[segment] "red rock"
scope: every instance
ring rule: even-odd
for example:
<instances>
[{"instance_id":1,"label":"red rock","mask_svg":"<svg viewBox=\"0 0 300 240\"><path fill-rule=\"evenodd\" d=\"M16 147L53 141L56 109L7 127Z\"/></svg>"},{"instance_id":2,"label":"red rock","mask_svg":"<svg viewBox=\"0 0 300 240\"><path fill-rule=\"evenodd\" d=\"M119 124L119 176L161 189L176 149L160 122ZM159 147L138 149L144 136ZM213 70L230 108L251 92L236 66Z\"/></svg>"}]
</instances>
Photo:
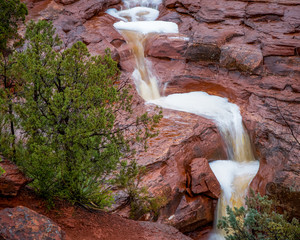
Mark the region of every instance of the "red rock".
<instances>
[{"instance_id":1,"label":"red rock","mask_svg":"<svg viewBox=\"0 0 300 240\"><path fill-rule=\"evenodd\" d=\"M199 60L206 61L219 61L220 55L221 52L219 47L217 45L213 44L197 43L198 42L194 43L190 43L187 48L185 55L185 57L187 60L196 61L201 61Z\"/></svg>"},{"instance_id":2,"label":"red rock","mask_svg":"<svg viewBox=\"0 0 300 240\"><path fill-rule=\"evenodd\" d=\"M171 226L169 226L165 224L149 222L138 222L142 227L144 231L144 235L143 238L147 240L192 240L191 238L185 235L180 232L175 228Z\"/></svg>"},{"instance_id":3,"label":"red rock","mask_svg":"<svg viewBox=\"0 0 300 240\"><path fill-rule=\"evenodd\" d=\"M222 46L221 51L220 64L225 67L231 69L238 69L242 71L248 71L252 72L254 71L262 64L263 58L261 51L257 48L250 45L226 44L228 45L226 45Z\"/></svg>"},{"instance_id":4,"label":"red rock","mask_svg":"<svg viewBox=\"0 0 300 240\"><path fill-rule=\"evenodd\" d=\"M88 20L97 15L101 12L103 12L111 6L117 4L121 2L121 0L90 0L88 1L80 1L81 5L80 6L80 11L83 19L84 19Z\"/></svg>"},{"instance_id":5,"label":"red rock","mask_svg":"<svg viewBox=\"0 0 300 240\"><path fill-rule=\"evenodd\" d=\"M300 46L300 41L295 39L289 39L275 40L269 39L265 41L264 41L262 45L262 51L264 56L292 56L296 54L298 48L299 50Z\"/></svg>"},{"instance_id":6,"label":"red rock","mask_svg":"<svg viewBox=\"0 0 300 240\"><path fill-rule=\"evenodd\" d=\"M293 57L289 57L272 56L264 58L264 62L268 71L273 74L277 74L279 75L286 76L290 74L295 76L295 77L299 78L300 74L300 57L297 56Z\"/></svg>"},{"instance_id":7,"label":"red rock","mask_svg":"<svg viewBox=\"0 0 300 240\"><path fill-rule=\"evenodd\" d=\"M174 0L167 0L162 3L168 8L184 8L188 10L188 11L194 13L192 12L196 12L201 8L201 4L200 1L186 0L180 0L182 1Z\"/></svg>"},{"instance_id":8,"label":"red rock","mask_svg":"<svg viewBox=\"0 0 300 240\"><path fill-rule=\"evenodd\" d=\"M152 36L147 38L145 45L145 55L148 56L156 57L160 58L181 59L185 59L185 51L186 51L189 39L188 37L184 35L174 34L163 34L165 35L158 34L160 35L156 34Z\"/></svg>"},{"instance_id":9,"label":"red rock","mask_svg":"<svg viewBox=\"0 0 300 240\"><path fill-rule=\"evenodd\" d=\"M275 21L269 21L267 18L266 21L259 21L255 22L255 21L251 19L248 19L244 21L245 25L246 25L254 29L259 32L266 34L268 34L273 37L278 38L284 34L291 34L295 32L296 30L296 28L294 26L287 22Z\"/></svg>"},{"instance_id":10,"label":"red rock","mask_svg":"<svg viewBox=\"0 0 300 240\"><path fill-rule=\"evenodd\" d=\"M54 0L55 2L60 3L66 5L74 3L75 2L80 0Z\"/></svg>"},{"instance_id":11,"label":"red rock","mask_svg":"<svg viewBox=\"0 0 300 240\"><path fill-rule=\"evenodd\" d=\"M183 196L178 206L176 211L168 219L164 220L164 222L173 226L180 230L182 232L189 232L194 230L201 226L204 226L212 222L214 218L214 210L216 203L207 198L199 196L194 198L190 198ZM206 210L210 209L210 211Z\"/></svg>"},{"instance_id":12,"label":"red rock","mask_svg":"<svg viewBox=\"0 0 300 240\"><path fill-rule=\"evenodd\" d=\"M246 8L246 14L251 16L264 15L270 15L270 14L282 16L284 15L285 7L281 5L266 3L252 3L254 4L249 4Z\"/></svg>"},{"instance_id":13,"label":"red rock","mask_svg":"<svg viewBox=\"0 0 300 240\"><path fill-rule=\"evenodd\" d=\"M197 21L202 22L202 21L206 22L211 23L221 22L225 20L226 17L238 17L242 18L244 16L246 3L239 2L235 1L215 0L202 0L201 3L201 7L198 12L193 15Z\"/></svg>"},{"instance_id":14,"label":"red rock","mask_svg":"<svg viewBox=\"0 0 300 240\"><path fill-rule=\"evenodd\" d=\"M7 196L15 196L17 195L19 190L31 181L31 180L24 175L18 168L15 164L8 160L2 160L2 162L0 158L0 167L2 167L5 171L5 173L0 175L0 195Z\"/></svg>"},{"instance_id":15,"label":"red rock","mask_svg":"<svg viewBox=\"0 0 300 240\"><path fill-rule=\"evenodd\" d=\"M132 73L134 70L136 66L136 63L131 46L125 44L118 48L118 50L120 57L120 65L121 69L129 73Z\"/></svg>"},{"instance_id":16,"label":"red rock","mask_svg":"<svg viewBox=\"0 0 300 240\"><path fill-rule=\"evenodd\" d=\"M287 6L285 11L283 20L296 27L299 26L300 22L300 18L299 14L300 8L299 3L298 6Z\"/></svg>"},{"instance_id":17,"label":"red rock","mask_svg":"<svg viewBox=\"0 0 300 240\"><path fill-rule=\"evenodd\" d=\"M211 197L218 199L220 196L221 190L219 182L210 168L207 159L203 158L197 158L192 160L190 165L191 169L190 176L191 174L191 191L196 195L203 193Z\"/></svg>"},{"instance_id":18,"label":"red rock","mask_svg":"<svg viewBox=\"0 0 300 240\"><path fill-rule=\"evenodd\" d=\"M60 240L65 239L65 235L61 228L53 222L48 218L44 216L39 214L34 211L22 206L12 208L7 208L0 211L0 226L1 224L0 233L0 239L8 239L21 240L30 239L41 240L45 239L52 240Z\"/></svg>"},{"instance_id":19,"label":"red rock","mask_svg":"<svg viewBox=\"0 0 300 240\"><path fill-rule=\"evenodd\" d=\"M41 8L39 13L42 17L40 18L44 20L49 20L53 21L58 19L59 18L62 13L63 15L64 7L62 5L58 4L54 1L48 1L48 4L43 6L46 8L42 10L41 11Z\"/></svg>"}]
</instances>

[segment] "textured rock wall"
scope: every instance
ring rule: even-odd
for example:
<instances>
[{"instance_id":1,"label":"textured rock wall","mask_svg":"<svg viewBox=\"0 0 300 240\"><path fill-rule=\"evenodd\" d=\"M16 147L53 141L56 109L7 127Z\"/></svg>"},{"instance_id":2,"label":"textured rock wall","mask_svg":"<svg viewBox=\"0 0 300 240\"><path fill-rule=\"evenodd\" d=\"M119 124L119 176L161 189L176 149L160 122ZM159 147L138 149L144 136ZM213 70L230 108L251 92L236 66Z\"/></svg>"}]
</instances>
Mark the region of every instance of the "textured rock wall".
<instances>
[{"instance_id":1,"label":"textured rock wall","mask_svg":"<svg viewBox=\"0 0 300 240\"><path fill-rule=\"evenodd\" d=\"M300 120L300 74L299 70L300 28L300 3L296 1L241 1L209 0L191 1L165 0L161 9L162 13L159 19L177 22L181 33L189 37L187 50L191 46L195 45L197 50L188 52L195 57L187 55L186 61L174 60L170 63L165 59L158 60L156 56L152 56L156 71L163 78L162 82L168 82L167 93L203 90L213 94L227 97L241 107L245 124L249 131L256 150L256 155L260 160L260 170L250 186L263 193L270 193L268 185L284 187L292 192L299 192ZM171 74L163 73L162 68L171 67ZM299 205L294 214L299 215ZM279 198L283 201L285 197L283 193ZM300 197L298 193L292 196ZM211 57L213 53L215 57Z\"/></svg>"}]
</instances>

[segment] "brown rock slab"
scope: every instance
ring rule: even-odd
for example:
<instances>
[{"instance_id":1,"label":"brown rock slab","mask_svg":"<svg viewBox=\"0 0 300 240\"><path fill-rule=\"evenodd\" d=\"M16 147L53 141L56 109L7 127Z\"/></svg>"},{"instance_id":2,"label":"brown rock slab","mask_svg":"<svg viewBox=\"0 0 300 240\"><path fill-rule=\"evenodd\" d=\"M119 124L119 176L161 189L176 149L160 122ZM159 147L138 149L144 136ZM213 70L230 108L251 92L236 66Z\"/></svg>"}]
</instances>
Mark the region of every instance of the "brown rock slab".
<instances>
[{"instance_id":1,"label":"brown rock slab","mask_svg":"<svg viewBox=\"0 0 300 240\"><path fill-rule=\"evenodd\" d=\"M12 208L7 208L0 211L0 226L1 224L0 233L0 238L10 240L24 240L28 239L43 240L45 239L50 240L61 240L65 239L65 235L61 228L53 222L48 218L32 210L22 206Z\"/></svg>"},{"instance_id":2,"label":"brown rock slab","mask_svg":"<svg viewBox=\"0 0 300 240\"><path fill-rule=\"evenodd\" d=\"M298 49L300 49L300 40L294 39L280 39L276 40L270 39L266 39L262 44L262 50L263 56L293 56L298 54Z\"/></svg>"},{"instance_id":3,"label":"brown rock slab","mask_svg":"<svg viewBox=\"0 0 300 240\"><path fill-rule=\"evenodd\" d=\"M217 61L219 60L221 51L219 47L215 44L207 44L198 42L194 42L189 44L187 50L185 54L185 58L188 60L194 61L198 61L202 60L203 61Z\"/></svg>"},{"instance_id":4,"label":"brown rock slab","mask_svg":"<svg viewBox=\"0 0 300 240\"><path fill-rule=\"evenodd\" d=\"M269 3L256 3L252 4L249 4L246 8L246 14L251 16L264 15L277 15L282 16L284 15L285 7L281 5Z\"/></svg>"},{"instance_id":5,"label":"brown rock slab","mask_svg":"<svg viewBox=\"0 0 300 240\"><path fill-rule=\"evenodd\" d=\"M121 0L90 0L88 1L80 1L81 5L80 6L80 11L83 19L84 19L88 20L97 15L101 12L103 12L111 6L117 4L121 2Z\"/></svg>"},{"instance_id":6,"label":"brown rock slab","mask_svg":"<svg viewBox=\"0 0 300 240\"><path fill-rule=\"evenodd\" d=\"M299 26L300 22L300 13L299 15L300 8L300 4L297 5L299 6L290 6L286 7L285 13L284 14L284 18L283 18L285 22L287 22L296 27Z\"/></svg>"},{"instance_id":7,"label":"brown rock slab","mask_svg":"<svg viewBox=\"0 0 300 240\"><path fill-rule=\"evenodd\" d=\"M190 198L185 196L183 196L174 214L168 218L165 222L177 228L182 232L189 232L196 229L201 226L204 226L212 222L214 217L214 208L216 204L216 201L212 201L208 198L203 197L199 196L194 198Z\"/></svg>"},{"instance_id":8,"label":"brown rock slab","mask_svg":"<svg viewBox=\"0 0 300 240\"><path fill-rule=\"evenodd\" d=\"M0 165L5 171L5 173L0 175L0 195L7 196L16 196L21 188L30 182L31 180L24 175L18 168L15 164L10 161L5 159L1 161L1 157L0 159Z\"/></svg>"},{"instance_id":9,"label":"brown rock slab","mask_svg":"<svg viewBox=\"0 0 300 240\"><path fill-rule=\"evenodd\" d=\"M155 34L155 35L148 37L145 44L145 55L161 58L180 59L185 59L185 51L186 51L189 40L188 36L177 34Z\"/></svg>"},{"instance_id":10,"label":"brown rock slab","mask_svg":"<svg viewBox=\"0 0 300 240\"><path fill-rule=\"evenodd\" d=\"M229 44L222 46L221 51L220 64L225 67L229 69L238 69L242 71L247 71L252 72L258 68L262 63L263 59L262 53L260 49L256 47L250 45L240 44Z\"/></svg>"},{"instance_id":11,"label":"brown rock slab","mask_svg":"<svg viewBox=\"0 0 300 240\"><path fill-rule=\"evenodd\" d=\"M219 0L202 0L201 3L201 7L197 13L193 14L193 15L197 21L202 22L212 23L216 23L224 21L226 17L238 17L242 18L244 16L245 12L245 8L246 4L242 2L231 1Z\"/></svg>"},{"instance_id":12,"label":"brown rock slab","mask_svg":"<svg viewBox=\"0 0 300 240\"><path fill-rule=\"evenodd\" d=\"M192 160L190 165L191 169L191 190L195 195L199 194L204 193L209 196L217 199L219 198L221 191L220 185L217 179L214 174L210 168L208 161L204 158L196 158Z\"/></svg>"},{"instance_id":13,"label":"brown rock slab","mask_svg":"<svg viewBox=\"0 0 300 240\"><path fill-rule=\"evenodd\" d=\"M284 76L293 75L299 78L300 74L300 57L297 56L291 57L271 56L269 57L265 57L264 62L268 71L273 74L276 74Z\"/></svg>"}]
</instances>

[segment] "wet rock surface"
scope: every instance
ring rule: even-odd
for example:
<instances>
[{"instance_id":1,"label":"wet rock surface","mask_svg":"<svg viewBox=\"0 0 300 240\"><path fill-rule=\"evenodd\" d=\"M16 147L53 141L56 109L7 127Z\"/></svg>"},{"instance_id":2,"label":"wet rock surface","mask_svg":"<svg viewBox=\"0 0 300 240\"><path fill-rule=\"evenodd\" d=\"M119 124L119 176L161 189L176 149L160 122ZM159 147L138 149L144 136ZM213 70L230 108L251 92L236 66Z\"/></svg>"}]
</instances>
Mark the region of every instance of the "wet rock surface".
<instances>
[{"instance_id":1,"label":"wet rock surface","mask_svg":"<svg viewBox=\"0 0 300 240\"><path fill-rule=\"evenodd\" d=\"M58 225L53 222L48 218L32 210L22 206L19 206L14 208L7 208L0 211L0 223L1 227L0 232L0 238L8 240L20 240L33 239L40 240L44 239L53 240L61 240L66 239L64 233Z\"/></svg>"}]
</instances>

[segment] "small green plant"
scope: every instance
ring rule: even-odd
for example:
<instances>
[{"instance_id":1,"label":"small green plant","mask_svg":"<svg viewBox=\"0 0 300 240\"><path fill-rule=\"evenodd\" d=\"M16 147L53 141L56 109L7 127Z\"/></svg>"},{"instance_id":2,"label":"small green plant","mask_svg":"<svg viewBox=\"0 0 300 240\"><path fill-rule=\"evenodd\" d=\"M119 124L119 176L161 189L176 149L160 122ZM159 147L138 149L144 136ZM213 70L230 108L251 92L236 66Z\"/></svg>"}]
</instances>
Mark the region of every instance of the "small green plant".
<instances>
[{"instance_id":1,"label":"small green plant","mask_svg":"<svg viewBox=\"0 0 300 240\"><path fill-rule=\"evenodd\" d=\"M138 186L140 185L141 178L146 172L146 168L138 165L133 159L129 164L125 161L121 161L121 168L119 173L116 178L116 185L125 190L128 195L128 204L130 204L130 218L137 220L148 212L153 220L157 219L161 207L166 204L166 198L163 196L155 197L151 197L148 192L147 188Z\"/></svg>"},{"instance_id":2,"label":"small green plant","mask_svg":"<svg viewBox=\"0 0 300 240\"><path fill-rule=\"evenodd\" d=\"M223 217L219 220L218 227L226 232L225 240L288 240L295 240L300 239L300 228L299 221L294 218L289 222L285 215L277 213L273 205L273 201L266 196L261 196L258 192L257 196L252 189L249 197L246 197L246 208L242 207L232 209L227 205L227 216Z\"/></svg>"}]
</instances>

